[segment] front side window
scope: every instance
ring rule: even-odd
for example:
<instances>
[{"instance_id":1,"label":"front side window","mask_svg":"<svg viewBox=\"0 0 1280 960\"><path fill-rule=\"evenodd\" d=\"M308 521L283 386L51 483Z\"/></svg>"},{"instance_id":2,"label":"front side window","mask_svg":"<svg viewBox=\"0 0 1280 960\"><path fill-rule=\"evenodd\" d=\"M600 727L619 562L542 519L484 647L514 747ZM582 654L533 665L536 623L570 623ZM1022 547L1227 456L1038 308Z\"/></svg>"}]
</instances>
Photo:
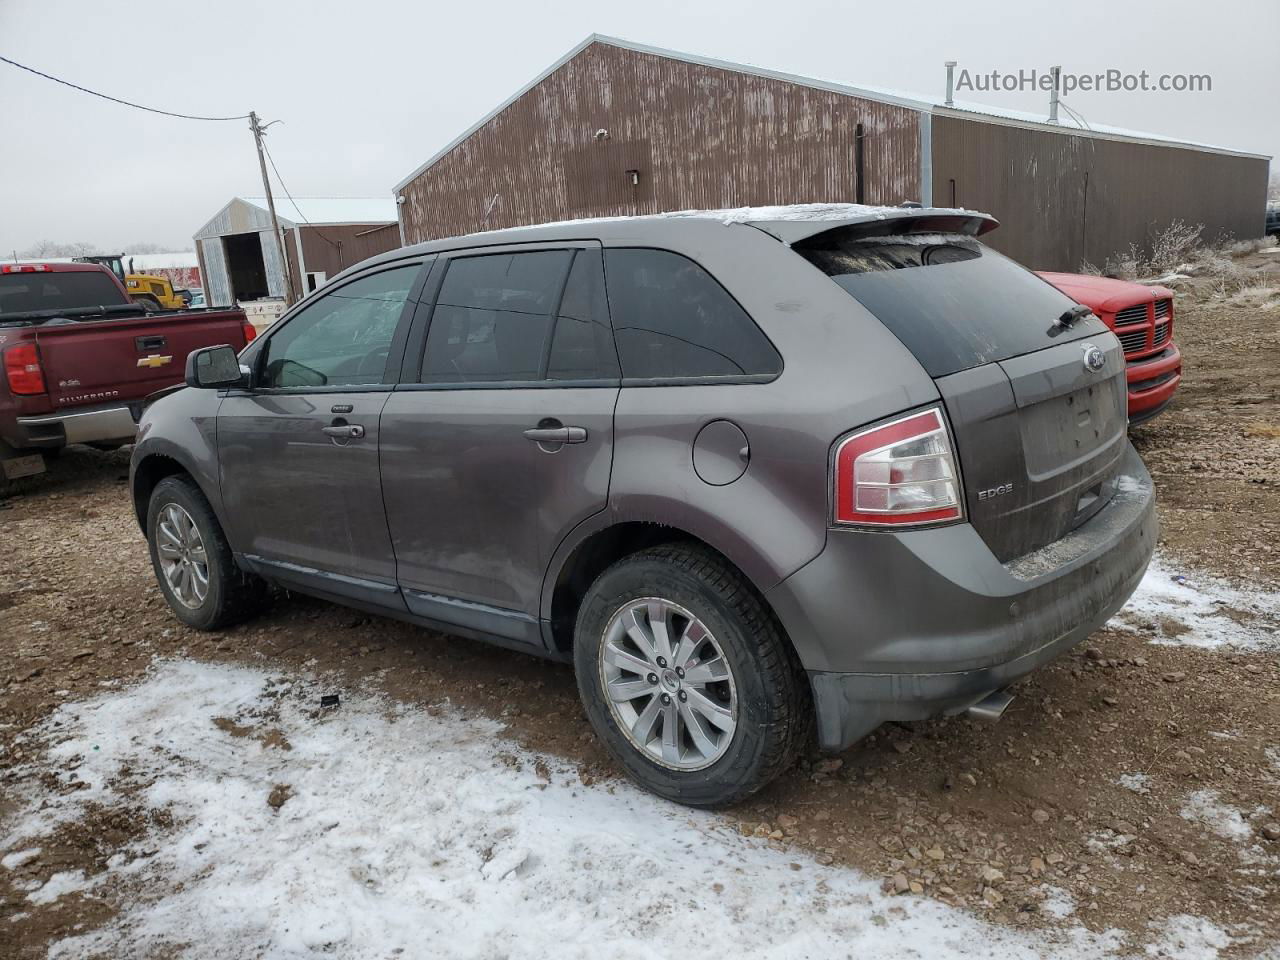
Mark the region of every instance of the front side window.
<instances>
[{"instance_id":1,"label":"front side window","mask_svg":"<svg viewBox=\"0 0 1280 960\"><path fill-rule=\"evenodd\" d=\"M711 275L691 260L674 252L643 248L618 248L605 251L609 306L624 378L644 379L752 377L777 375L782 369L781 357L747 313Z\"/></svg>"},{"instance_id":2,"label":"front side window","mask_svg":"<svg viewBox=\"0 0 1280 960\"><path fill-rule=\"evenodd\" d=\"M261 386L271 388L289 388L378 384L384 382L391 343L420 265L415 264L385 271L348 283L311 303L266 342Z\"/></svg>"}]
</instances>

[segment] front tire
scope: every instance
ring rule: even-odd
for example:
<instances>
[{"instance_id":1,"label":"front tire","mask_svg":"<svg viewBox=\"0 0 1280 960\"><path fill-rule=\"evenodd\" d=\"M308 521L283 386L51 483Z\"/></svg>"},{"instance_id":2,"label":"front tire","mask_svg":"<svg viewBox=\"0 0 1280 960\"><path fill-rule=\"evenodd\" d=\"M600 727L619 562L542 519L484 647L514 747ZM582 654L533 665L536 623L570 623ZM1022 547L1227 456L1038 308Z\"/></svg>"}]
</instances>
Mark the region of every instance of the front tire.
<instances>
[{"instance_id":1,"label":"front tire","mask_svg":"<svg viewBox=\"0 0 1280 960\"><path fill-rule=\"evenodd\" d=\"M732 805L758 791L790 766L809 727L809 705L803 677L786 638L758 595L741 574L716 553L696 545L674 544L655 547L624 558L600 575L584 597L576 624L575 663L580 694L591 725L630 776L646 789L669 800L697 807Z\"/></svg>"},{"instance_id":2,"label":"front tire","mask_svg":"<svg viewBox=\"0 0 1280 960\"><path fill-rule=\"evenodd\" d=\"M244 620L260 609L267 596L267 586L261 579L244 573L235 566L231 550L209 503L197 486L190 479L175 476L160 480L151 495L148 511L147 535L153 568L162 592L172 612L187 625L202 630L217 630Z\"/></svg>"}]
</instances>

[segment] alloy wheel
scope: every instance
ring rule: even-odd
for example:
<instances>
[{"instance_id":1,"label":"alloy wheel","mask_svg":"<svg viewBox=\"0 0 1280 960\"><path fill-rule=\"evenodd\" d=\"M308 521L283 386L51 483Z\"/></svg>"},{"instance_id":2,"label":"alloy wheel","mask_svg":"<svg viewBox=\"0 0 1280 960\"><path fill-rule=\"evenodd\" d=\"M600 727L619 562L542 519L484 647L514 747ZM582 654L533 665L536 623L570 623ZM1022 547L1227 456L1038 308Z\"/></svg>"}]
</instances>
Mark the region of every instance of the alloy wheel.
<instances>
[{"instance_id":1,"label":"alloy wheel","mask_svg":"<svg viewBox=\"0 0 1280 960\"><path fill-rule=\"evenodd\" d=\"M161 570L170 591L183 605L191 609L197 609L203 605L208 595L209 587L208 558L203 540L190 514L175 502L164 505L158 516L156 543Z\"/></svg>"},{"instance_id":2,"label":"alloy wheel","mask_svg":"<svg viewBox=\"0 0 1280 960\"><path fill-rule=\"evenodd\" d=\"M739 715L733 674L718 642L700 619L679 604L660 598L643 598L628 602L610 618L600 650L599 664L602 687L615 720L630 742L650 759L674 770L691 771L706 768L722 757L732 741Z\"/></svg>"}]
</instances>

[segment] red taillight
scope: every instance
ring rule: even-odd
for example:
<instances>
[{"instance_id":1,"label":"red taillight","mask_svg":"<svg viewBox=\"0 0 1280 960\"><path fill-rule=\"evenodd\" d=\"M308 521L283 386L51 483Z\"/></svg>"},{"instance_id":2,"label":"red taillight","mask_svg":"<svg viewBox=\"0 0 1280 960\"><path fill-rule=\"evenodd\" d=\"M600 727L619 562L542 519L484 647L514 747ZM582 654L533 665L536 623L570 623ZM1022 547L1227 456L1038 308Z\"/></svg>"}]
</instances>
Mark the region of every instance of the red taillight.
<instances>
[{"instance_id":1,"label":"red taillight","mask_svg":"<svg viewBox=\"0 0 1280 960\"><path fill-rule=\"evenodd\" d=\"M257 335L257 331L253 324L246 321L242 326L244 339L247 344L255 339Z\"/></svg>"},{"instance_id":2,"label":"red taillight","mask_svg":"<svg viewBox=\"0 0 1280 960\"><path fill-rule=\"evenodd\" d=\"M4 366L10 392L15 395L33 395L46 393L46 386L37 348L34 343L26 343L13 346L4 351Z\"/></svg>"},{"instance_id":3,"label":"red taillight","mask_svg":"<svg viewBox=\"0 0 1280 960\"><path fill-rule=\"evenodd\" d=\"M835 458L835 521L841 523L868 525L899 525L933 523L958 519L962 516L960 478L945 422L938 410L932 409L851 435L839 444Z\"/></svg>"},{"instance_id":4,"label":"red taillight","mask_svg":"<svg viewBox=\"0 0 1280 960\"><path fill-rule=\"evenodd\" d=\"M20 273L43 272L49 272L51 268L47 265L43 264L11 264L0 266L0 273Z\"/></svg>"}]
</instances>

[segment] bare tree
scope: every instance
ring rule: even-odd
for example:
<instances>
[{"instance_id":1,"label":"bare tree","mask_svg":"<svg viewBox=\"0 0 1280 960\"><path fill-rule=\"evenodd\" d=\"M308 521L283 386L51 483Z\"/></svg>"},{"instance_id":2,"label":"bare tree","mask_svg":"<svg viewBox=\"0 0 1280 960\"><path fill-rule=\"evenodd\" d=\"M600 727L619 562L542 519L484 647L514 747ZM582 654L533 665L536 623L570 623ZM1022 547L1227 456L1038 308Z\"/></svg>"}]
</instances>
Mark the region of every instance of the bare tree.
<instances>
[{"instance_id":1,"label":"bare tree","mask_svg":"<svg viewBox=\"0 0 1280 960\"><path fill-rule=\"evenodd\" d=\"M97 252L97 245L83 241L66 243L43 240L19 252L20 258L65 257L85 256Z\"/></svg>"},{"instance_id":2,"label":"bare tree","mask_svg":"<svg viewBox=\"0 0 1280 960\"><path fill-rule=\"evenodd\" d=\"M1268 188L1268 200L1280 201L1280 171L1271 172Z\"/></svg>"}]
</instances>

